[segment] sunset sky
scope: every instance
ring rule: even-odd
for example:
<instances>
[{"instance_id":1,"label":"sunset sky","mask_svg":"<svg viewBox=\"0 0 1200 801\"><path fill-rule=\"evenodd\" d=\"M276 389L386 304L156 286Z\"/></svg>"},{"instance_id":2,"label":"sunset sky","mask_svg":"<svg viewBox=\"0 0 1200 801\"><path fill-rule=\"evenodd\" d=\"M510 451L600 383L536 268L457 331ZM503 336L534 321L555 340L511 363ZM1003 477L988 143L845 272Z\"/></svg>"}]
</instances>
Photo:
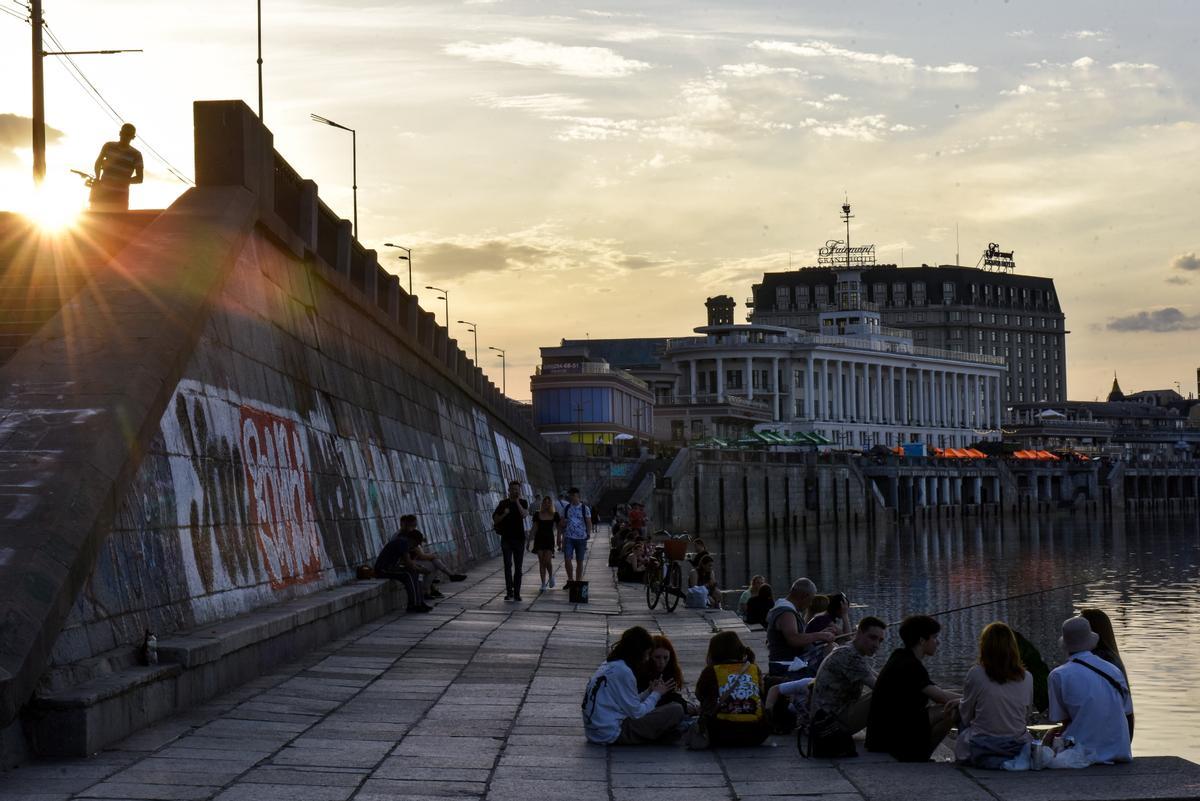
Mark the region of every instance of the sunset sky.
<instances>
[{"instance_id":1,"label":"sunset sky","mask_svg":"<svg viewBox=\"0 0 1200 801\"><path fill-rule=\"evenodd\" d=\"M525 399L538 348L565 338L684 335L704 320L703 298L726 292L742 303L762 273L812 263L819 244L839 235L838 208L845 192L855 208L854 241L876 244L880 262L953 263L958 225L962 264L974 265L989 241L1015 251L1018 272L1054 277L1068 321L1068 394L1087 401L1107 392L1115 369L1125 390L1174 387L1195 393L1200 354L1200 8L1189 2L695 2L564 3L473 0L422 4L264 0L265 119L282 154L345 217L351 216L349 135L308 121L312 111L359 129L359 237L395 272L405 272L382 242L401 242L414 250L415 285L449 286L451 318L478 321L481 344L508 348L510 395ZM47 23L67 49L144 48L143 54L76 57L76 62L116 110L177 169L192 175L191 102L239 97L255 107L254 1L45 0ZM29 194L29 29L17 17L0 13L0 208L18 208ZM70 167L90 170L98 148L118 127L52 57L46 63L50 181L70 182ZM164 207L185 188L142 143L149 183L134 190L134 206ZM423 305L443 320L442 304L422 290ZM484 357L484 365L499 385L499 360ZM470 349L470 335L455 324L451 332ZM24 14L16 0L0 0L0 8Z\"/></svg>"}]
</instances>

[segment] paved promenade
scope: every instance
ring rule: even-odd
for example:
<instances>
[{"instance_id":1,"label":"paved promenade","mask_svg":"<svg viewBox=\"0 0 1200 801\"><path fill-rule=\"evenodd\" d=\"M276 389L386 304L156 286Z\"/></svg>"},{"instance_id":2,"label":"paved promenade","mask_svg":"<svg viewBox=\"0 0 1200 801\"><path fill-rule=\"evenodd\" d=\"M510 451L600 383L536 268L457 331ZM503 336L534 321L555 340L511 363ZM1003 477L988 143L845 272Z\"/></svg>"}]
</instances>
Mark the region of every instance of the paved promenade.
<instances>
[{"instance_id":1,"label":"paved promenade","mask_svg":"<svg viewBox=\"0 0 1200 801\"><path fill-rule=\"evenodd\" d=\"M873 755L837 762L799 759L792 737L776 737L758 749L688 752L679 747L607 748L590 745L583 738L579 707L583 686L619 632L636 623L667 634L677 645L688 681L694 683L710 635L719 628L745 629L732 614L684 610L650 615L639 590L614 587L600 547L590 571L592 603L573 607L560 588L538 597L535 565L526 576L525 603L505 603L498 559L475 568L468 582L446 585L449 596L429 615L393 614L216 700L137 734L92 759L40 763L0 775L0 800L57 801L61 799L218 799L222 801L411 801L443 798L598 801L814 798L944 801L1054 801L1068 799L1200 798L1200 767L1176 758L1138 759L1133 765L1028 774L1009 774L961 769L949 764L903 765Z\"/></svg>"}]
</instances>

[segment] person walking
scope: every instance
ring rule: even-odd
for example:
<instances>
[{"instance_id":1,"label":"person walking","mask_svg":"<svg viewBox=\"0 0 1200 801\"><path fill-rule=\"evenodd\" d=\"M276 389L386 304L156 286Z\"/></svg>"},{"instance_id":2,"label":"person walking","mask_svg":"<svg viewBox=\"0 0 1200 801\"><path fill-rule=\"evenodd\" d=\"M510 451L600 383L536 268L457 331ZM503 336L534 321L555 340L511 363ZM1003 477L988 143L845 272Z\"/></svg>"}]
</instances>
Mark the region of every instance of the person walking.
<instances>
[{"instance_id":1,"label":"person walking","mask_svg":"<svg viewBox=\"0 0 1200 801\"><path fill-rule=\"evenodd\" d=\"M567 579L567 583L564 589L569 589L574 582L583 580L584 572L584 561L592 530L591 510L582 502L579 488L572 487L568 494L568 502L563 508L560 526L563 537L563 549Z\"/></svg>"},{"instance_id":2,"label":"person walking","mask_svg":"<svg viewBox=\"0 0 1200 801\"><path fill-rule=\"evenodd\" d=\"M537 555L541 582L540 593L555 586L553 556L556 546L556 541L561 544L558 528L561 517L555 507L554 500L551 496L547 495L542 498L538 511L533 515L531 530L533 542L531 551Z\"/></svg>"},{"instance_id":3,"label":"person walking","mask_svg":"<svg viewBox=\"0 0 1200 801\"><path fill-rule=\"evenodd\" d=\"M520 590L521 586L523 556L526 539L525 528L525 520L529 514L528 502L521 496L521 482L514 480L509 482L507 497L500 501L492 516L495 530L500 538L506 589L505 601L521 602Z\"/></svg>"},{"instance_id":4,"label":"person walking","mask_svg":"<svg viewBox=\"0 0 1200 801\"><path fill-rule=\"evenodd\" d=\"M137 134L135 126L127 122L120 127L119 141L110 141L103 145L94 166L95 181L92 185L90 204L93 211L127 211L129 206L129 185L143 183L143 155L130 144Z\"/></svg>"}]
</instances>

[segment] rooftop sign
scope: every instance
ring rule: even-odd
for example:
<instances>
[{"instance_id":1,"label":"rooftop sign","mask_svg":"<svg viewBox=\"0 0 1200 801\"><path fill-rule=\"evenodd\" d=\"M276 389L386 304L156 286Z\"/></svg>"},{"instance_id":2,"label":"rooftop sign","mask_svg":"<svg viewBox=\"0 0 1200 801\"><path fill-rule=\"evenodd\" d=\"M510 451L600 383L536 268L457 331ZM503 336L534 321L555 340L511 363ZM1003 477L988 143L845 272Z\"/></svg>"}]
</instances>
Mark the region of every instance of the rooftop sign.
<instances>
[{"instance_id":1,"label":"rooftop sign","mask_svg":"<svg viewBox=\"0 0 1200 801\"><path fill-rule=\"evenodd\" d=\"M995 269L1007 272L1012 272L1015 268L1015 262L1013 258L1014 252L1012 251L1006 252L1000 251L997 243L990 243L982 256L982 263L985 269Z\"/></svg>"},{"instance_id":2,"label":"rooftop sign","mask_svg":"<svg viewBox=\"0 0 1200 801\"><path fill-rule=\"evenodd\" d=\"M870 267L875 265L875 246L871 245L847 247L843 240L829 240L818 251L818 265L827 267L836 268L840 266L863 267Z\"/></svg>"}]
</instances>

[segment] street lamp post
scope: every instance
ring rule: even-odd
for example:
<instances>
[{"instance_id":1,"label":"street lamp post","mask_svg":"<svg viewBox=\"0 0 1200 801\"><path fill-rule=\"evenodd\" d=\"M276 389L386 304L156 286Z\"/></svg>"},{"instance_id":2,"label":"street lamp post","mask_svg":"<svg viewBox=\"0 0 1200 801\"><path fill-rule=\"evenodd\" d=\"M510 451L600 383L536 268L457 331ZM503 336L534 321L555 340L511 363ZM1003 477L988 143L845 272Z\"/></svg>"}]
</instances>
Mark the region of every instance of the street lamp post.
<instances>
[{"instance_id":1,"label":"street lamp post","mask_svg":"<svg viewBox=\"0 0 1200 801\"><path fill-rule=\"evenodd\" d=\"M412 296L412 253L411 249L403 246L391 243L384 243L385 247L395 248L404 251L406 255L398 256L398 260L403 260L408 262L408 293Z\"/></svg>"},{"instance_id":2,"label":"street lamp post","mask_svg":"<svg viewBox=\"0 0 1200 801\"><path fill-rule=\"evenodd\" d=\"M473 334L474 344L474 362L477 367L478 365L478 348L477 325L475 322L461 320L456 321L460 324L471 326L468 331Z\"/></svg>"},{"instance_id":3,"label":"street lamp post","mask_svg":"<svg viewBox=\"0 0 1200 801\"><path fill-rule=\"evenodd\" d=\"M502 363L502 394L506 395L506 350L493 346L489 346L489 350L497 351L500 355Z\"/></svg>"},{"instance_id":4,"label":"street lamp post","mask_svg":"<svg viewBox=\"0 0 1200 801\"><path fill-rule=\"evenodd\" d=\"M357 189L356 166L356 130L338 123L316 114L310 114L310 117L313 121L343 130L348 131L352 134L352 182L353 204L353 235L357 239L358 230L357 211Z\"/></svg>"},{"instance_id":5,"label":"street lamp post","mask_svg":"<svg viewBox=\"0 0 1200 801\"><path fill-rule=\"evenodd\" d=\"M436 299L445 301L445 324L447 331L448 336L449 334L449 324L448 297L449 293L447 289L444 289L433 286L427 286L424 288L443 293L441 297L436 298Z\"/></svg>"}]
</instances>

